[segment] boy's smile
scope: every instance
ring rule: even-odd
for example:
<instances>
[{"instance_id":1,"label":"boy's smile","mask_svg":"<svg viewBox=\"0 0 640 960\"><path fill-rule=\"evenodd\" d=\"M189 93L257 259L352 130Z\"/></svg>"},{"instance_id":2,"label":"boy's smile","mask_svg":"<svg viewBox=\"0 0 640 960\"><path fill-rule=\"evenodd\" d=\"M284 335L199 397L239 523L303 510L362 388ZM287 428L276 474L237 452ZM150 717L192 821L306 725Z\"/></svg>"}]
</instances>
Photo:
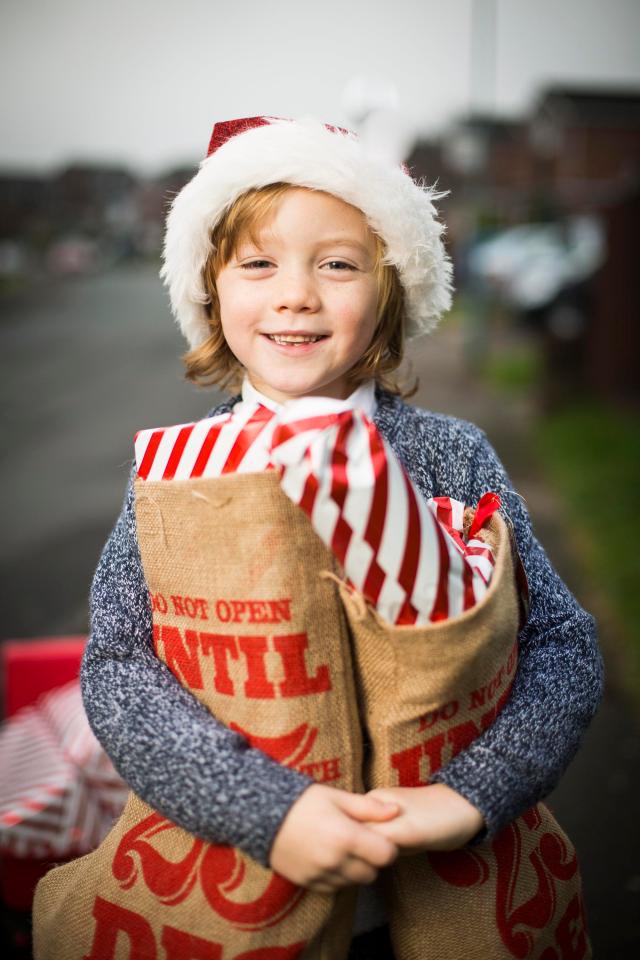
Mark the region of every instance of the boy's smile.
<instances>
[{"instance_id":1,"label":"boy's smile","mask_svg":"<svg viewBox=\"0 0 640 960\"><path fill-rule=\"evenodd\" d=\"M229 347L246 370L254 387L279 402L307 395L321 395L344 399L352 391L347 375L369 346L376 328L378 289L375 271L376 241L361 211L328 194L293 187L282 198L274 215L254 236L241 238L238 249L216 278L222 328Z\"/></svg>"}]
</instances>

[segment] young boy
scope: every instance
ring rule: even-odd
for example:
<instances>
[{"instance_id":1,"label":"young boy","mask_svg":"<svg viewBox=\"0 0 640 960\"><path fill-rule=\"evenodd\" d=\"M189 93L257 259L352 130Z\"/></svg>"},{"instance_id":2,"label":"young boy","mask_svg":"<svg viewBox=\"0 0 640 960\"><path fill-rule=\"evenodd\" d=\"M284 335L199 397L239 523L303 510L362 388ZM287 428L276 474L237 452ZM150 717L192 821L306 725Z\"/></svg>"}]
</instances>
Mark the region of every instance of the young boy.
<instances>
[{"instance_id":1,"label":"young boy","mask_svg":"<svg viewBox=\"0 0 640 960\"><path fill-rule=\"evenodd\" d=\"M486 732L433 776L430 786L383 791L392 804L330 788L275 762L220 723L186 690L152 652L150 603L137 546L131 484L120 517L102 555L93 585L91 635L81 671L84 700L92 728L123 776L138 795L172 821L210 842L234 845L296 883L324 892L351 883L369 883L400 851L452 849L494 834L551 790L575 752L602 693L602 667L592 618L579 607L535 540L526 511L483 433L471 424L410 407L401 400L391 378L402 358L404 338L428 331L450 303L450 271L430 193L413 182L406 172L367 155L355 137L317 123L256 118L215 125L208 158L175 200L167 223L163 275L170 288L173 309L192 349L185 359L190 379L235 388L243 381L242 396L274 408L294 397L317 395L348 399L372 418L425 497L448 495L473 505L487 489L499 493L513 527L530 586L531 612L519 639L519 666L509 701ZM355 934L384 920L375 910L358 918ZM211 414L232 410L240 398L235 395Z\"/></svg>"}]
</instances>

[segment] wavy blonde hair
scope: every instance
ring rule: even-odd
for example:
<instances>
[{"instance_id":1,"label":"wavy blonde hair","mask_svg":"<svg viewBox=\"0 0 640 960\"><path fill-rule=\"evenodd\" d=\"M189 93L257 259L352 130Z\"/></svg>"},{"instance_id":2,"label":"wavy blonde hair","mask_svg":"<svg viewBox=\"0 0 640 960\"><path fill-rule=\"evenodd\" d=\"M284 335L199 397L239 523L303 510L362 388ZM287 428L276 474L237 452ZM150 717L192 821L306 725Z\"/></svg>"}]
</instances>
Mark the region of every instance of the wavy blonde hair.
<instances>
[{"instance_id":1,"label":"wavy blonde hair","mask_svg":"<svg viewBox=\"0 0 640 960\"><path fill-rule=\"evenodd\" d=\"M207 298L205 305L208 318L209 335L203 343L183 355L187 379L201 386L215 385L234 393L239 390L245 370L230 349L223 334L216 280L218 274L234 255L242 238L247 236L255 242L255 232L274 211L283 195L294 187L287 183L275 183L264 187L249 190L235 201L211 232L211 249L203 270L203 283ZM349 381L354 389L365 380L373 378L382 386L394 393L409 397L416 389L403 389L392 375L402 362L404 350L405 296L396 268L384 261L385 247L381 238L372 231L376 246L374 268L378 289L377 324L372 341L362 357L349 372Z\"/></svg>"}]
</instances>

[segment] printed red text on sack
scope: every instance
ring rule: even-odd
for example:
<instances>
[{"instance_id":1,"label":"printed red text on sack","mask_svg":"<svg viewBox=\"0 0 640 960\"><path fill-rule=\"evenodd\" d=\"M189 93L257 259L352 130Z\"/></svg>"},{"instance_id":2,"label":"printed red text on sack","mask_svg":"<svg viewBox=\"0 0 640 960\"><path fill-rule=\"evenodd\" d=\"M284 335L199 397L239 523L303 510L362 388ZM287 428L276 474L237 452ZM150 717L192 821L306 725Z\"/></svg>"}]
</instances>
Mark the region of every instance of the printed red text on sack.
<instances>
[{"instance_id":1,"label":"printed red text on sack","mask_svg":"<svg viewBox=\"0 0 640 960\"><path fill-rule=\"evenodd\" d=\"M156 653L161 657L163 647L165 662L183 684L193 690L204 690L200 657L212 657L214 666L214 688L217 693L235 696L236 691L229 669L229 663L243 657L245 672L243 695L251 699L274 699L278 697L297 697L311 695L332 690L328 664L320 664L311 672L307 665L306 654L309 645L307 633L275 635L233 635L185 629L170 625L155 623L153 629L153 640ZM267 667L267 654L278 654L283 679L277 681L269 679Z\"/></svg>"},{"instance_id":2,"label":"printed red text on sack","mask_svg":"<svg viewBox=\"0 0 640 960\"><path fill-rule=\"evenodd\" d=\"M478 719L469 719L457 724L450 723L460 707L459 701L453 700L419 718L417 726L417 733L448 723L446 727L410 746L392 754L389 762L395 772L398 786L419 786L428 784L430 776L469 745L472 741L491 725L507 700L511 689L511 682L517 660L517 648L515 644L507 660L487 684L470 692L464 699L465 709L471 711L487 707Z\"/></svg>"},{"instance_id":3,"label":"printed red text on sack","mask_svg":"<svg viewBox=\"0 0 640 960\"><path fill-rule=\"evenodd\" d=\"M151 595L152 612L164 615L170 612L176 616L190 619L209 620L211 614L222 623L279 623L291 620L291 598L261 600L221 599L211 602L204 598L171 594L168 598L159 592Z\"/></svg>"},{"instance_id":4,"label":"printed red text on sack","mask_svg":"<svg viewBox=\"0 0 640 960\"><path fill-rule=\"evenodd\" d=\"M119 936L125 937L128 941L130 957L151 960L159 956L158 947L152 928L143 915L97 896L94 904L93 913L96 923L92 948L85 960L114 960ZM243 952L234 956L223 953L223 945L194 935L169 925L163 925L160 944L163 960L298 960L305 946L303 942L284 947L263 947Z\"/></svg>"}]
</instances>

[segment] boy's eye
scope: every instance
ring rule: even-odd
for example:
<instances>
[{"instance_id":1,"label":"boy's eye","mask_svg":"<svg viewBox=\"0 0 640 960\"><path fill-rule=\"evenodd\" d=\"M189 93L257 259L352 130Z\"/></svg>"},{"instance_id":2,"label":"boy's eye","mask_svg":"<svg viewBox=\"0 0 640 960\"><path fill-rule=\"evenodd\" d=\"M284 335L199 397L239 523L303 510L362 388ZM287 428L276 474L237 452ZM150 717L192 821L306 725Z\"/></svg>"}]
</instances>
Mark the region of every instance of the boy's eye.
<instances>
[{"instance_id":1,"label":"boy's eye","mask_svg":"<svg viewBox=\"0 0 640 960\"><path fill-rule=\"evenodd\" d=\"M256 260L247 262L241 265L243 269L256 269L267 268L272 265L269 261L257 259Z\"/></svg>"},{"instance_id":2,"label":"boy's eye","mask_svg":"<svg viewBox=\"0 0 640 960\"><path fill-rule=\"evenodd\" d=\"M356 270L356 268L352 265L348 263L337 260L330 261L324 266L328 266L334 269Z\"/></svg>"}]
</instances>

